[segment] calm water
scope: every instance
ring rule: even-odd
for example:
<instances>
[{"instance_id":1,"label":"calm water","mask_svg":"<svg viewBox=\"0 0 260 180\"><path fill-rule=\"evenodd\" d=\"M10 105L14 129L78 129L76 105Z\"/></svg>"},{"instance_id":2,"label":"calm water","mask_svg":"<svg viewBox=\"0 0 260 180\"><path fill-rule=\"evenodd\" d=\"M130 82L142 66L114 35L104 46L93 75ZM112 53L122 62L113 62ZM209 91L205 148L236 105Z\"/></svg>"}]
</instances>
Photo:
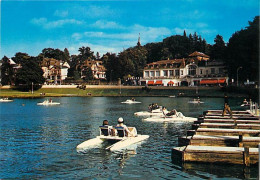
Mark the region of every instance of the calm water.
<instances>
[{"instance_id":1,"label":"calm water","mask_svg":"<svg viewBox=\"0 0 260 180\"><path fill-rule=\"evenodd\" d=\"M169 109L175 108L186 116L192 116L196 117L201 114L204 110L222 108L223 102L223 98L208 98L200 99L206 103L198 105L186 103L192 98L141 97L136 99L142 102L141 104L120 104L128 98L122 97L64 97L62 98L53 98L53 100L61 103L61 105L49 107L37 106L37 102L41 102L45 99L14 99L14 102L0 104L0 112L1 116L0 125L0 179L113 179L217 179L230 179L257 178L257 168L244 169L243 166L235 165L227 165L199 164L187 163L180 165L171 161L171 148L177 146L179 136L186 135L186 130L191 128L191 123L165 123L145 122L140 118L133 116L134 112L146 110L148 105L154 102L165 106ZM77 145L86 140L97 136L99 132L98 127L104 119L108 119L111 124L116 124L116 120L120 116L124 118L127 125L137 127L138 133L150 135L149 139L136 147L131 151L118 153L114 153L104 150L104 148L92 149L83 153L79 153L75 150ZM232 109L238 109L242 99L230 99Z\"/></svg>"}]
</instances>

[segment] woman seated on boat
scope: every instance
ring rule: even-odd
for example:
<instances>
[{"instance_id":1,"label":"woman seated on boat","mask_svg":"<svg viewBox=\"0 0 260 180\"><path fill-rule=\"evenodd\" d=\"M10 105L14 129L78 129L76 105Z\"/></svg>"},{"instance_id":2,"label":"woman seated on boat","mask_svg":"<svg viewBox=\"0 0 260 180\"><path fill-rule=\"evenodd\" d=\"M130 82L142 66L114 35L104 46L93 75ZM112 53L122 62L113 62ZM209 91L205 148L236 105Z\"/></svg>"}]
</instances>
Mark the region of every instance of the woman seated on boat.
<instances>
[{"instance_id":1,"label":"woman seated on boat","mask_svg":"<svg viewBox=\"0 0 260 180\"><path fill-rule=\"evenodd\" d=\"M169 113L165 114L168 116L177 115L177 113L176 109L171 110Z\"/></svg>"},{"instance_id":2,"label":"woman seated on boat","mask_svg":"<svg viewBox=\"0 0 260 180\"><path fill-rule=\"evenodd\" d=\"M135 98L131 98L132 101L135 101Z\"/></svg>"},{"instance_id":3,"label":"woman seated on boat","mask_svg":"<svg viewBox=\"0 0 260 180\"><path fill-rule=\"evenodd\" d=\"M118 122L117 127L123 127L126 133L126 136L134 136L138 133L136 133L136 129L134 127L131 132L128 127L124 124L124 121L122 117L120 117L119 119L118 117Z\"/></svg>"}]
</instances>

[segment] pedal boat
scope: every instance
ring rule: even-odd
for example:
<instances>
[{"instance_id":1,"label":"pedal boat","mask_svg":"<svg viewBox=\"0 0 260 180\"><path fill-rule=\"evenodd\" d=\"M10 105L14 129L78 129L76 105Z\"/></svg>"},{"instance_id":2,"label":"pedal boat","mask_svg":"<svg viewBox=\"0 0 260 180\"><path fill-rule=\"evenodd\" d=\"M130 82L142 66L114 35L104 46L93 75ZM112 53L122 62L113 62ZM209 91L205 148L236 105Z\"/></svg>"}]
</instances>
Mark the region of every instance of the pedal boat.
<instances>
[{"instance_id":1,"label":"pedal boat","mask_svg":"<svg viewBox=\"0 0 260 180\"><path fill-rule=\"evenodd\" d=\"M195 99L191 101L188 101L188 103L196 104L200 104L205 103L197 99Z\"/></svg>"},{"instance_id":2,"label":"pedal boat","mask_svg":"<svg viewBox=\"0 0 260 180\"><path fill-rule=\"evenodd\" d=\"M164 116L164 114L166 114L170 111L164 110L163 112L161 105L158 109L154 109L150 111L142 111L134 113L134 115L139 116Z\"/></svg>"},{"instance_id":3,"label":"pedal boat","mask_svg":"<svg viewBox=\"0 0 260 180\"><path fill-rule=\"evenodd\" d=\"M2 98L1 97L0 102L11 102L14 101L7 98Z\"/></svg>"},{"instance_id":4,"label":"pedal boat","mask_svg":"<svg viewBox=\"0 0 260 180\"><path fill-rule=\"evenodd\" d=\"M113 144L107 147L106 146L106 150L115 151L119 151L128 147L136 143L140 142L149 138L149 135L143 135L137 134L136 128L134 127L128 127L129 131L135 135L133 136L127 136L123 127L118 127L112 128L112 126L100 126L100 135L95 138L86 141L82 143L77 146L77 151L83 151L87 149L94 148L101 144L105 141L109 141L113 143Z\"/></svg>"},{"instance_id":5,"label":"pedal boat","mask_svg":"<svg viewBox=\"0 0 260 180\"><path fill-rule=\"evenodd\" d=\"M166 115L157 117L155 116L143 119L145 120L143 121L159 122L177 122L184 121L193 122L197 120L197 118L189 117L185 117L181 112L177 112L176 115L172 115L168 116Z\"/></svg>"},{"instance_id":6,"label":"pedal boat","mask_svg":"<svg viewBox=\"0 0 260 180\"><path fill-rule=\"evenodd\" d=\"M58 105L61 103L57 102L51 102L53 101L50 102L49 100L45 100L45 101L41 103L37 103L37 105L42 105L46 106L53 105Z\"/></svg>"},{"instance_id":7,"label":"pedal boat","mask_svg":"<svg viewBox=\"0 0 260 180\"><path fill-rule=\"evenodd\" d=\"M141 102L129 99L128 99L125 101L120 103L131 104L141 103Z\"/></svg>"}]
</instances>

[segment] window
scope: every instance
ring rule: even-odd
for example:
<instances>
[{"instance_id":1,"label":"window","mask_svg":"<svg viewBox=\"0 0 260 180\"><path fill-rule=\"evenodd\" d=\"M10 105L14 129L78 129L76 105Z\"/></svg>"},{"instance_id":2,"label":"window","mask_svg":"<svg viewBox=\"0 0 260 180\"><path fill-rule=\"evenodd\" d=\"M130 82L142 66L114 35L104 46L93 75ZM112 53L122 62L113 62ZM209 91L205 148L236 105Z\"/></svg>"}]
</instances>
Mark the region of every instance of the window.
<instances>
[{"instance_id":1,"label":"window","mask_svg":"<svg viewBox=\"0 0 260 180\"><path fill-rule=\"evenodd\" d=\"M215 68L211 68L211 74L215 74Z\"/></svg>"},{"instance_id":2,"label":"window","mask_svg":"<svg viewBox=\"0 0 260 180\"><path fill-rule=\"evenodd\" d=\"M180 70L175 70L175 75L178 76L180 75Z\"/></svg>"},{"instance_id":3,"label":"window","mask_svg":"<svg viewBox=\"0 0 260 180\"><path fill-rule=\"evenodd\" d=\"M151 77L154 77L155 73L154 71L151 71L150 74Z\"/></svg>"},{"instance_id":4,"label":"window","mask_svg":"<svg viewBox=\"0 0 260 180\"><path fill-rule=\"evenodd\" d=\"M169 75L172 76L173 76L173 70L169 70Z\"/></svg>"},{"instance_id":5,"label":"window","mask_svg":"<svg viewBox=\"0 0 260 180\"><path fill-rule=\"evenodd\" d=\"M145 71L145 77L149 77L149 71Z\"/></svg>"},{"instance_id":6,"label":"window","mask_svg":"<svg viewBox=\"0 0 260 180\"><path fill-rule=\"evenodd\" d=\"M160 77L160 71L156 71L156 77Z\"/></svg>"},{"instance_id":7,"label":"window","mask_svg":"<svg viewBox=\"0 0 260 180\"><path fill-rule=\"evenodd\" d=\"M166 76L167 78L168 74L168 70L163 70L163 76Z\"/></svg>"},{"instance_id":8,"label":"window","mask_svg":"<svg viewBox=\"0 0 260 180\"><path fill-rule=\"evenodd\" d=\"M200 69L200 74L203 74L203 71L204 70Z\"/></svg>"},{"instance_id":9,"label":"window","mask_svg":"<svg viewBox=\"0 0 260 180\"><path fill-rule=\"evenodd\" d=\"M191 64L188 68L188 75L194 76L195 74L196 76L196 66L192 65Z\"/></svg>"},{"instance_id":10,"label":"window","mask_svg":"<svg viewBox=\"0 0 260 180\"><path fill-rule=\"evenodd\" d=\"M219 72L220 74L224 72L224 69L223 68L219 68Z\"/></svg>"}]
</instances>

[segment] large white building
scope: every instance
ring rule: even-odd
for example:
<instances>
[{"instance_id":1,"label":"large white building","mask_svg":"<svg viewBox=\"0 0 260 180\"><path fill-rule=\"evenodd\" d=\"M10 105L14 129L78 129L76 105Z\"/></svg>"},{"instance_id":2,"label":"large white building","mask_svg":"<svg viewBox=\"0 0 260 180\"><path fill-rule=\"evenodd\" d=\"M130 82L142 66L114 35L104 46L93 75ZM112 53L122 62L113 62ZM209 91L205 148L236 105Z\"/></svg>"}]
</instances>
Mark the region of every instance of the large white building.
<instances>
[{"instance_id":1,"label":"large white building","mask_svg":"<svg viewBox=\"0 0 260 180\"><path fill-rule=\"evenodd\" d=\"M226 68L223 62L219 61L210 60L210 57L203 53L195 51L197 52L190 54L188 58L177 59L169 60L163 60L147 64L143 71L143 77L142 82L143 84L159 86L186 86L209 85L222 85L228 83L228 78Z\"/></svg>"}]
</instances>

